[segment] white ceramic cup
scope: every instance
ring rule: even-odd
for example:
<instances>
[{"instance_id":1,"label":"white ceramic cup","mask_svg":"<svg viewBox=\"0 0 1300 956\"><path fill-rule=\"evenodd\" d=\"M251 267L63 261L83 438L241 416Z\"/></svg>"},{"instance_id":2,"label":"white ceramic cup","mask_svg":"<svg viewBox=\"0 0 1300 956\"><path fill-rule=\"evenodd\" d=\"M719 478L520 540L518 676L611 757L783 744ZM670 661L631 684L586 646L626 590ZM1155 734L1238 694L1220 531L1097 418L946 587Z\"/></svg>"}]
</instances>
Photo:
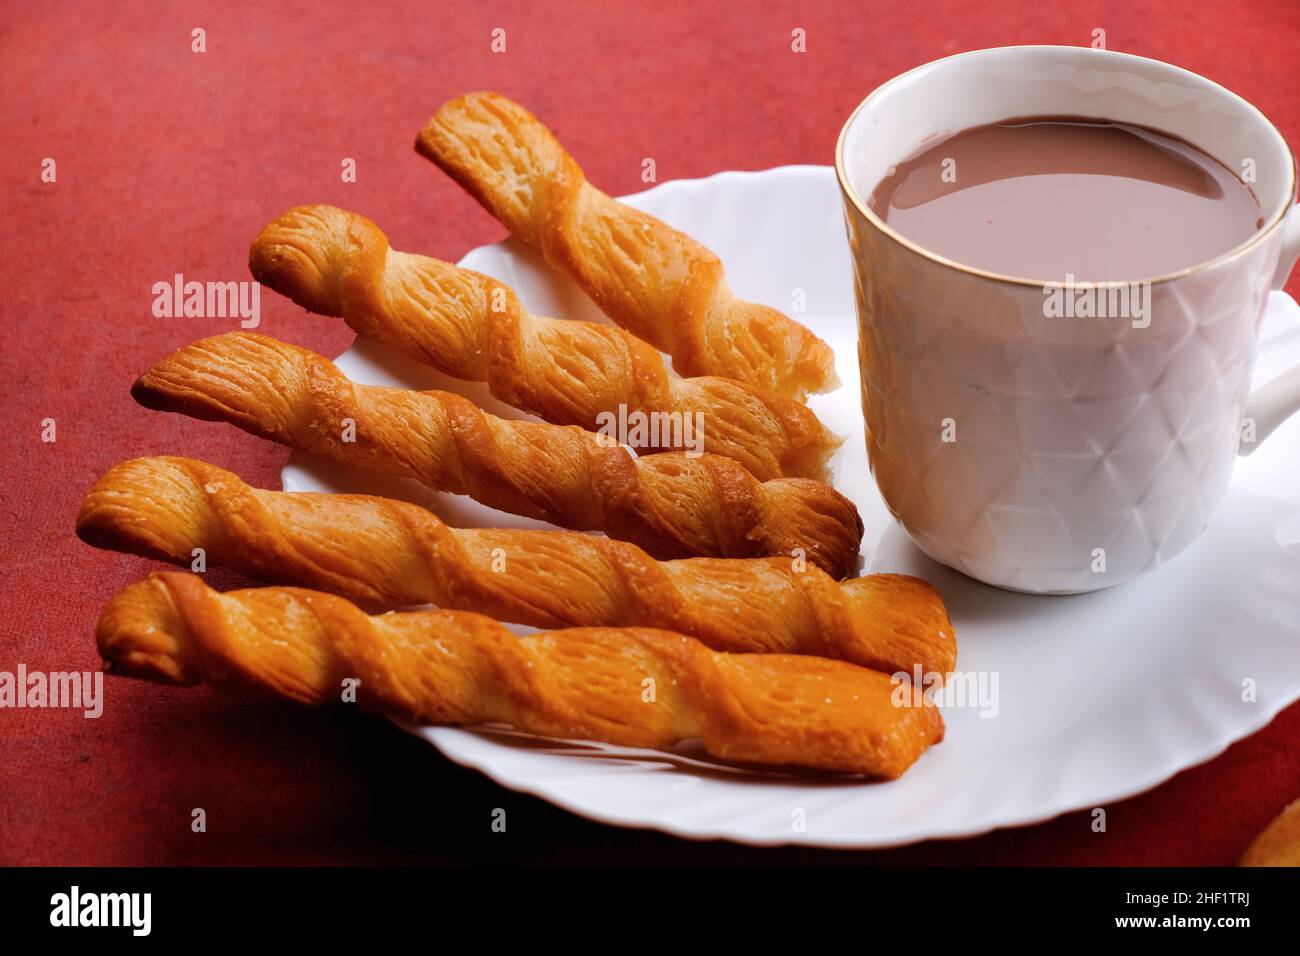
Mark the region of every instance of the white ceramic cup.
<instances>
[{"instance_id":1,"label":"white ceramic cup","mask_svg":"<svg viewBox=\"0 0 1300 956\"><path fill-rule=\"evenodd\" d=\"M1227 489L1235 454L1248 452L1300 405L1300 368L1249 395L1260 322L1269 290L1281 288L1300 252L1296 162L1279 131L1250 103L1201 76L1159 61L1089 48L1033 46L974 51L923 65L880 86L854 111L841 132L836 157L855 275L863 406L870 464L885 501L919 547L932 558L989 584L1036 593L1078 593L1122 583L1172 558L1197 538ZM1248 241L1201 265L1150 279L1148 319L1048 317L1044 277L1001 276L945 259L900 236L868 207L867 198L892 167L936 136L1022 116L1084 116L1145 126L1182 138L1247 179L1261 205L1264 225Z\"/></svg>"}]
</instances>

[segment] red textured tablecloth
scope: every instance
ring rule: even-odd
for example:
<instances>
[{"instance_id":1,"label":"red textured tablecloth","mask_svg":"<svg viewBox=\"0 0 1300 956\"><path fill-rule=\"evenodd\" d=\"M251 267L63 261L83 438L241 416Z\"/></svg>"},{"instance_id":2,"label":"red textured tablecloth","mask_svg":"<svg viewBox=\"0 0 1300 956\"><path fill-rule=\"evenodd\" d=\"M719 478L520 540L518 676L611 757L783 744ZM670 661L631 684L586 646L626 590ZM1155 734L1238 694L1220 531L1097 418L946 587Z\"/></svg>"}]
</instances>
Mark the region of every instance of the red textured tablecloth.
<instances>
[{"instance_id":1,"label":"red textured tablecloth","mask_svg":"<svg viewBox=\"0 0 1300 956\"><path fill-rule=\"evenodd\" d=\"M838 126L867 91L894 74L951 52L1016 43L1090 44L1094 27L1106 29L1108 47L1173 61L1222 83L1254 102L1300 146L1300 6L1294 0L1049 3L583 3L115 3L6 4L0 24L0 172L5 224L0 272L3 480L0 484L0 671L94 669L93 624L104 601L151 563L90 549L73 538L73 521L82 493L104 469L127 456L189 454L234 470L256 485L275 486L287 452L231 428L143 410L128 397L130 381L152 362L190 340L235 328L235 320L153 318L151 285L178 272L202 281L246 279L246 248L264 222L292 204L321 201L353 208L380 222L397 246L455 260L472 247L501 238L504 230L412 148L415 133L443 100L472 89L494 88L527 104L551 125L598 185L615 195L640 189L641 159L654 156L660 180L795 163L831 163ZM1292 707L1257 735L1147 794L1110 807L1107 833L1093 833L1087 813L975 839L855 855L695 844L652 833L604 828L494 785L376 719L108 679L104 715L93 721L63 710L0 710L0 864L115 864L501 861L1228 864L1300 788L1300 707ZM353 339L343 322L315 317L267 292L260 331L335 356ZM490 832L494 807L508 809L508 834ZM490 52L490 31L506 28L507 53ZM790 52L791 29L806 29L807 53ZM206 809L207 833L191 832L192 808ZM40 181L44 158L56 159L57 183ZM340 162L356 159L356 183L341 182ZM193 28L206 30L206 53L191 52ZM56 419L57 443L40 440L45 418Z\"/></svg>"}]
</instances>

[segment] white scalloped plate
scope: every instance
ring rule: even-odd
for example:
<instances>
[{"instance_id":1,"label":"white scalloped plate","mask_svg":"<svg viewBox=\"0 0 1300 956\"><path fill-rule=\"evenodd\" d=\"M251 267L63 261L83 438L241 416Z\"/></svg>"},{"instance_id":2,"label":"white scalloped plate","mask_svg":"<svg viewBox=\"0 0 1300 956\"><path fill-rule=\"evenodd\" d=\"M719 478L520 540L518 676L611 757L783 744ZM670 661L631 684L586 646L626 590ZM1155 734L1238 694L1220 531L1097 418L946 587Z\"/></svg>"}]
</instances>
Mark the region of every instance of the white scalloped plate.
<instances>
[{"instance_id":1,"label":"white scalloped plate","mask_svg":"<svg viewBox=\"0 0 1300 956\"><path fill-rule=\"evenodd\" d=\"M867 527L863 553L866 570L909 572L930 579L944 594L958 633L960 670L997 673L999 713L988 719L972 708L946 708L947 736L899 780L885 783L751 772L711 761L693 746L668 753L543 740L505 731L410 727L451 758L511 787L604 823L659 829L690 838L722 838L762 845L792 843L831 847L883 847L932 838L976 835L994 828L1042 821L1072 809L1101 806L1146 790L1257 730L1300 693L1300 419L1287 423L1252 457L1238 461L1233 490L1201 540L1168 564L1134 583L1081 596L1043 597L1004 592L975 582L925 559L893 521L873 484L866 461L857 383L856 346L848 257L835 178L829 167L790 167L663 184L626 200L700 239L722 257L732 289L745 298L793 312L796 290L802 290L807 310L797 316L833 346L844 387L811 403L825 423L848 438L835 463L838 488L857 502ZM425 503L453 524L538 528L539 523L502 514L469 501L295 455L282 475L286 490L376 491ZM601 321L598 311L570 282L548 270L532 252L513 240L471 251L461 263L510 283L533 312ZM454 389L507 417L523 417L490 398L482 387L448 379L361 339L336 362L352 379L366 383ZM1275 292L1266 318L1256 380L1266 380L1300 358L1300 306ZM1243 701L1243 681L1254 681L1255 700Z\"/></svg>"}]
</instances>

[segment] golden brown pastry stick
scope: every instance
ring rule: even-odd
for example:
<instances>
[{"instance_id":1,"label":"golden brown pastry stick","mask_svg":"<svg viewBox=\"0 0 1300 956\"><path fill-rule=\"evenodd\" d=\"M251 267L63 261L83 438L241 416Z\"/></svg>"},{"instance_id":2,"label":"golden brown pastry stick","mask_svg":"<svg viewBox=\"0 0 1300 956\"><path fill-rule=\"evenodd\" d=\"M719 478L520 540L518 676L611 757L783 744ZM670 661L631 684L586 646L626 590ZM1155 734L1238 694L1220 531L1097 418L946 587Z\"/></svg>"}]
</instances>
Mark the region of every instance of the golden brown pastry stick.
<instances>
[{"instance_id":1,"label":"golden brown pastry stick","mask_svg":"<svg viewBox=\"0 0 1300 956\"><path fill-rule=\"evenodd\" d=\"M863 528L854 504L822 482L795 478L758 482L734 460L716 455L657 454L637 458L579 428L497 419L460 395L358 385L349 381L332 363L315 353L256 334L234 332L192 343L156 365L136 382L131 393L146 406L234 424L249 432L318 455L422 481L435 490L466 494L492 507L577 530L599 530L636 544L656 558L789 556L799 554L838 579L855 573ZM346 442L342 423L353 422Z\"/></svg>"},{"instance_id":2,"label":"golden brown pastry stick","mask_svg":"<svg viewBox=\"0 0 1300 956\"><path fill-rule=\"evenodd\" d=\"M901 575L874 575L840 583L811 566L796 571L789 559L690 559L658 563L630 543L570 532L452 529L417 505L369 496L272 492L250 488L233 474L206 463L182 458L145 458L124 462L109 470L89 491L78 516L77 533L90 544L191 565L196 547L204 550L207 566L223 565L269 582L314 587L392 608L433 603L445 608L480 611L495 618L539 627L592 626L652 626L690 635L721 651L804 653L841 659L890 672L951 672L955 661L955 636L940 597L928 583Z\"/></svg>"},{"instance_id":3,"label":"golden brown pastry stick","mask_svg":"<svg viewBox=\"0 0 1300 956\"><path fill-rule=\"evenodd\" d=\"M736 459L760 481L782 476L824 478L827 458L840 443L804 405L772 393L724 378L671 378L658 352L634 336L610 326L532 316L508 287L489 277L433 259L391 250L383 232L363 217L329 206L296 207L265 227L249 251L253 277L315 313L341 317L357 331L458 379L486 382L493 396L550 422L599 430L601 413L617 413L621 405L629 415L675 415L693 422L701 414L704 450ZM671 450L671 445L636 451Z\"/></svg>"},{"instance_id":4,"label":"golden brown pastry stick","mask_svg":"<svg viewBox=\"0 0 1300 956\"><path fill-rule=\"evenodd\" d=\"M740 300L728 289L718 257L694 239L596 189L553 134L530 111L497 93L477 92L454 99L441 107L418 136L415 148L445 171L518 237L538 249L552 266L569 274L614 321L672 357L674 368L682 375L721 375L796 398L833 388L837 382L831 348L806 328L775 309Z\"/></svg>"},{"instance_id":5,"label":"golden brown pastry stick","mask_svg":"<svg viewBox=\"0 0 1300 956\"><path fill-rule=\"evenodd\" d=\"M417 723L469 725L501 721L529 733L569 739L591 739L631 747L662 748L698 736L709 753L720 759L767 765L790 765L892 778L899 776L932 744L943 738L943 721L933 705L894 706L890 678L858 666L812 657L719 654L688 637L653 629L578 628L517 637L485 616L457 611L420 611L369 616L344 599L310 589L264 588L217 594L193 574L155 573L117 594L102 613L96 635L108 671L182 686L202 682L235 689L254 688L310 705L340 702L345 679L355 680L356 702L367 709Z\"/></svg>"},{"instance_id":6,"label":"golden brown pastry stick","mask_svg":"<svg viewBox=\"0 0 1300 956\"><path fill-rule=\"evenodd\" d=\"M1253 840L1241 858L1240 865L1246 867L1300 867L1300 800L1295 800Z\"/></svg>"}]
</instances>

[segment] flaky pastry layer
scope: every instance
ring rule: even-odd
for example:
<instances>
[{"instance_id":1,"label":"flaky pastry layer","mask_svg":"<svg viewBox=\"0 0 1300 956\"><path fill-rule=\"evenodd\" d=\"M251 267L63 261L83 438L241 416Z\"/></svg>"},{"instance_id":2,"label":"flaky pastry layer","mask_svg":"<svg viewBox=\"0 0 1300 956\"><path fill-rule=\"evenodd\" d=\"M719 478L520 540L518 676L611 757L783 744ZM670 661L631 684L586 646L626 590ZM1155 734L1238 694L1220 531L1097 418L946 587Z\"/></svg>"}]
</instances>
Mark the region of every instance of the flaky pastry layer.
<instances>
[{"instance_id":1,"label":"flaky pastry layer","mask_svg":"<svg viewBox=\"0 0 1300 956\"><path fill-rule=\"evenodd\" d=\"M123 462L110 470L89 490L78 517L77 532L88 543L192 566L197 548L208 566L225 566L269 582L314 587L390 608L433 603L444 608L480 611L498 619L541 627L592 626L651 626L694 636L720 651L806 653L845 660L889 672L950 672L955 664L956 639L941 598L927 582L901 575L874 575L838 583L816 568L782 558L728 559L698 558L658 562L630 543L573 532L449 528L427 510L412 504L371 496L272 492L251 488L231 473L202 462L180 458L144 458Z\"/></svg>"},{"instance_id":2,"label":"flaky pastry layer","mask_svg":"<svg viewBox=\"0 0 1300 956\"><path fill-rule=\"evenodd\" d=\"M455 393L374 387L351 383L329 360L307 350L252 333L229 333L190 344L154 366L136 382L131 392L142 405L234 424L256 435L341 462L417 479L436 490L468 495L492 507L578 530L597 530L634 543L656 558L802 556L838 579L855 573L863 528L854 504L824 483L798 478L757 481L736 461L722 456L667 453L636 457L580 428L497 419Z\"/></svg>"},{"instance_id":3,"label":"flaky pastry layer","mask_svg":"<svg viewBox=\"0 0 1300 956\"><path fill-rule=\"evenodd\" d=\"M499 94L479 91L449 101L431 118L417 138L416 149L444 170L521 239L538 249L551 265L569 274L614 321L673 358L674 367L683 375L723 375L798 399L808 392L827 391L837 383L832 349L809 330L776 309L738 299L727 286L719 257L691 237L595 189L555 136L527 109Z\"/></svg>"},{"instance_id":4,"label":"flaky pastry layer","mask_svg":"<svg viewBox=\"0 0 1300 956\"><path fill-rule=\"evenodd\" d=\"M254 688L307 704L336 703L350 690L361 707L417 723L470 725L501 722L538 735L660 749L696 737L711 755L726 760L897 778L943 733L942 717L931 704L896 706L890 678L862 667L813 657L716 653L690 637L646 628L578 628L517 637L491 619L462 611L425 611L368 615L344 599L317 591L264 587L219 594L189 573L155 573L115 595L98 622L97 641L109 672L183 685L204 682L227 688Z\"/></svg>"},{"instance_id":5,"label":"flaky pastry layer","mask_svg":"<svg viewBox=\"0 0 1300 956\"><path fill-rule=\"evenodd\" d=\"M292 209L264 228L249 250L253 277L315 313L341 317L355 330L458 379L486 382L494 397L552 423L600 430L605 413L624 419L699 421L704 450L735 459L760 480L782 477L826 478L828 458L841 442L804 405L769 391L722 377L677 378L670 375L657 350L621 329L599 324L530 315L507 286L487 276L431 258L391 250L383 232L365 218L334 207L317 205ZM636 451L680 450L686 446L684 428L660 428L660 443Z\"/></svg>"}]
</instances>

